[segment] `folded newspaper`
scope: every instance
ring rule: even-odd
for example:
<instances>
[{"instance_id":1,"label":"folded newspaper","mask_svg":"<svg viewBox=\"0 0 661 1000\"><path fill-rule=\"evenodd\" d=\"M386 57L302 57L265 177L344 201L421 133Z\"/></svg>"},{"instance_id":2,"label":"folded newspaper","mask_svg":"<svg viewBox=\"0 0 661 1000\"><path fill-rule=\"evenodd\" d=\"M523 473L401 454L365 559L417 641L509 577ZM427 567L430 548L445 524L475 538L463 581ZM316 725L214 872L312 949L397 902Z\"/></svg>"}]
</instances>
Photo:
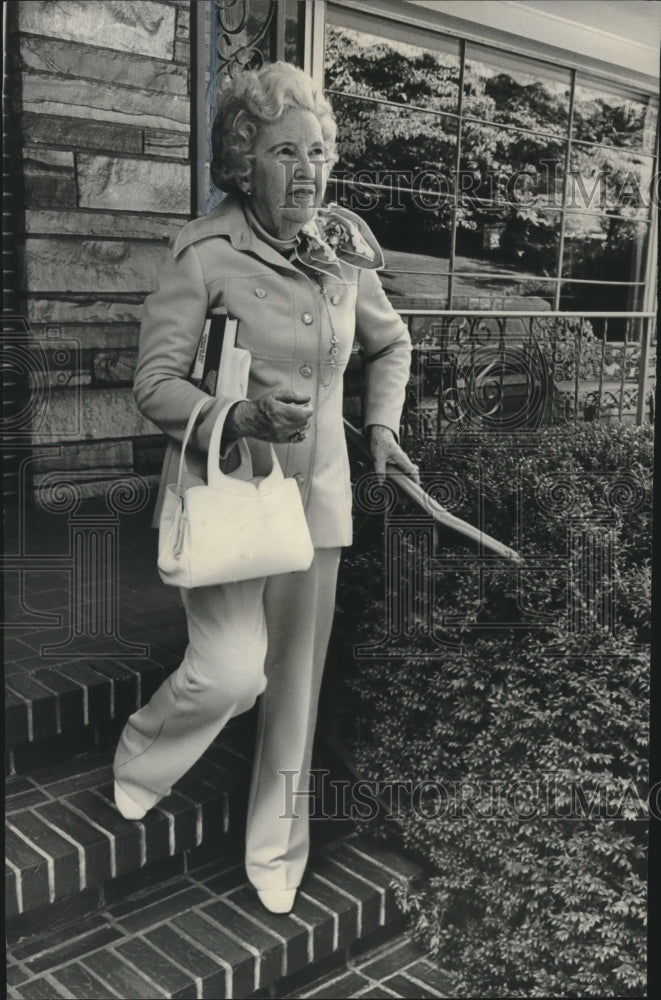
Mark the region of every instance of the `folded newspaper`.
<instances>
[{"instance_id":1,"label":"folded newspaper","mask_svg":"<svg viewBox=\"0 0 661 1000\"><path fill-rule=\"evenodd\" d=\"M452 514L436 501L419 485L393 465L388 465L386 469L387 474L404 495L410 498L426 513L438 523L465 536L485 548L513 562L522 562L522 558L516 551L500 542L477 527ZM347 440L354 445L367 456L371 456L371 450L366 437L345 418L344 423Z\"/></svg>"}]
</instances>

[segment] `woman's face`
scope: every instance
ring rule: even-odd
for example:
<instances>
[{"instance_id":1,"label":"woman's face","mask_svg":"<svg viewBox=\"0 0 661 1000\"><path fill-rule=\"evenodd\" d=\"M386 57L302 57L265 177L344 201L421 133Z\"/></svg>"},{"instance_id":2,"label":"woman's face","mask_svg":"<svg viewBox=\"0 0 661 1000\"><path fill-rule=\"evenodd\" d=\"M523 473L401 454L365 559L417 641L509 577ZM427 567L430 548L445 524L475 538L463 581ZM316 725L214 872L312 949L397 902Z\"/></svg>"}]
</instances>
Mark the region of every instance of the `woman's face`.
<instances>
[{"instance_id":1,"label":"woman's face","mask_svg":"<svg viewBox=\"0 0 661 1000\"><path fill-rule=\"evenodd\" d=\"M276 122L262 125L256 136L252 151L253 161L250 181L251 195L250 204L261 224L273 235L282 239L290 238L313 216L316 208L321 204L328 177L328 169L321 125L315 114L307 110L293 108L285 111Z\"/></svg>"}]
</instances>

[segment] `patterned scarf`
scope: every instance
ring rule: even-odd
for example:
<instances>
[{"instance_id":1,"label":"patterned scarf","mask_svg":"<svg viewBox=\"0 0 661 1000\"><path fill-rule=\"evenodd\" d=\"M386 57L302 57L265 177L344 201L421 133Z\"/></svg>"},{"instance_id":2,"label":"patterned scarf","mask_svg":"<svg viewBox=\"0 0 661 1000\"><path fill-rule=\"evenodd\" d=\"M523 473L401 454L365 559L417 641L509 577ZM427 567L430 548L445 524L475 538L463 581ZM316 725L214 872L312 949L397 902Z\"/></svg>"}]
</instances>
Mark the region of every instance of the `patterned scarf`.
<instances>
[{"instance_id":1,"label":"patterned scarf","mask_svg":"<svg viewBox=\"0 0 661 1000\"><path fill-rule=\"evenodd\" d=\"M353 267L375 269L384 267L384 259L380 248L368 230L364 234L356 224L345 217L334 204L318 209L316 214L292 239L284 240L276 238L263 227L246 200L244 204L244 211L249 224L258 237L291 260L296 260L307 268L341 278L340 261Z\"/></svg>"},{"instance_id":2,"label":"patterned scarf","mask_svg":"<svg viewBox=\"0 0 661 1000\"><path fill-rule=\"evenodd\" d=\"M316 216L302 227L298 234L299 240L295 249L295 257L303 264L311 269L341 277L339 263L343 262L357 268L377 269L384 267L384 259L379 246L368 233L363 233L356 224L345 217L340 211L336 211L337 206L331 205L317 211Z\"/></svg>"}]
</instances>

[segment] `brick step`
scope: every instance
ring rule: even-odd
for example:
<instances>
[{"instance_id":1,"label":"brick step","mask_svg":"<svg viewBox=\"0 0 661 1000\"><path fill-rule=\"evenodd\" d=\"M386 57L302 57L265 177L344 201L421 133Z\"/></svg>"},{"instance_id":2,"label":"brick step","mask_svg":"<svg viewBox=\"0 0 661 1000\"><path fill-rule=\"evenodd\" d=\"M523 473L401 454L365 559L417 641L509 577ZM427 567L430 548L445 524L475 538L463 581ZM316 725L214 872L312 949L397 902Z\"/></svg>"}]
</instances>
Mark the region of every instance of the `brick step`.
<instances>
[{"instance_id":1,"label":"brick step","mask_svg":"<svg viewBox=\"0 0 661 1000\"><path fill-rule=\"evenodd\" d=\"M71 737L87 728L103 726L115 720L122 721L148 701L163 679L179 666L186 646L185 626L179 615L177 631L161 637L162 645L148 643L148 654L143 658L116 658L45 660L37 651L20 661L10 661L5 683L5 745L12 758L21 756L21 750L46 743L64 734ZM41 632L24 638L41 645Z\"/></svg>"},{"instance_id":2,"label":"brick step","mask_svg":"<svg viewBox=\"0 0 661 1000\"><path fill-rule=\"evenodd\" d=\"M362 942L350 949L346 960L320 975L312 968L303 985L292 990L286 989L290 984L285 982L278 983L276 997L288 997L292 1000L326 1000L332 998L423 998L427 997L448 998L456 995L452 978L406 933L391 932L385 941L366 948Z\"/></svg>"},{"instance_id":3,"label":"brick step","mask_svg":"<svg viewBox=\"0 0 661 1000\"><path fill-rule=\"evenodd\" d=\"M266 996L274 984L285 983L287 991L278 995L290 995L297 976L336 954L347 958L347 949L359 941L383 940L384 928L401 929L401 919L395 903L395 883L405 883L420 873L417 865L381 844L352 834L314 848L291 915L268 914L247 882L240 854L187 871L149 891L134 894L127 900L112 904L82 921L72 922L48 934L12 945L8 954L8 997L13 998L182 998L219 998ZM332 992L325 996L351 996Z\"/></svg>"},{"instance_id":4,"label":"brick step","mask_svg":"<svg viewBox=\"0 0 661 1000\"><path fill-rule=\"evenodd\" d=\"M98 892L123 876L131 876L161 860L175 858L209 845L218 857L221 840L231 830L243 828L245 803L251 766L254 715L248 713L227 727L199 762L178 782L171 795L164 799L139 823L127 821L117 812L113 802L112 749L84 753L56 765L9 779L6 783L6 917L17 921L17 930L48 922L53 905L63 908L79 905L79 893L91 906L98 905Z\"/></svg>"}]
</instances>

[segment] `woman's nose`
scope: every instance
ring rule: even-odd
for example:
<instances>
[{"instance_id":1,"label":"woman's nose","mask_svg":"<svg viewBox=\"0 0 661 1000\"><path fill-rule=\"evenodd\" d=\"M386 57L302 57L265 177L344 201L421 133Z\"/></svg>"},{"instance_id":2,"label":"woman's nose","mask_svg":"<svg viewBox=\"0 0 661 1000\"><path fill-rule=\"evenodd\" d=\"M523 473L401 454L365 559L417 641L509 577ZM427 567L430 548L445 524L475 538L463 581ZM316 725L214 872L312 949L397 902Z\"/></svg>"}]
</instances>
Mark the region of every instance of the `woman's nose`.
<instances>
[{"instance_id":1,"label":"woman's nose","mask_svg":"<svg viewBox=\"0 0 661 1000\"><path fill-rule=\"evenodd\" d=\"M314 180L315 175L314 166L307 154L304 153L298 157L294 169L294 178L298 180L305 180L309 179Z\"/></svg>"}]
</instances>

